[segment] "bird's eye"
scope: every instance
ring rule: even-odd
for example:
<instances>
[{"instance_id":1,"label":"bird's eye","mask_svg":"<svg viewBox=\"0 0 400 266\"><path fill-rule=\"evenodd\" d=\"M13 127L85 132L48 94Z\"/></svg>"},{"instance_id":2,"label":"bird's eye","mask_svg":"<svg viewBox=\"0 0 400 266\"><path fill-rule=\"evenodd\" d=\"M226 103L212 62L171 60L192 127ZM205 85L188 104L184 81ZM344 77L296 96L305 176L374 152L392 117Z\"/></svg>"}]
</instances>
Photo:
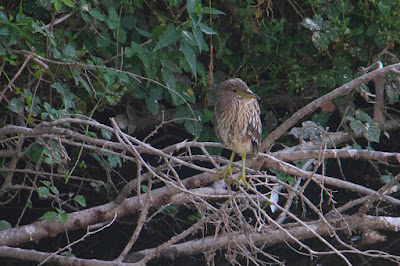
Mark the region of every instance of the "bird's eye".
<instances>
[{"instance_id":1,"label":"bird's eye","mask_svg":"<svg viewBox=\"0 0 400 266\"><path fill-rule=\"evenodd\" d=\"M235 93L238 91L235 89L232 91Z\"/></svg>"}]
</instances>

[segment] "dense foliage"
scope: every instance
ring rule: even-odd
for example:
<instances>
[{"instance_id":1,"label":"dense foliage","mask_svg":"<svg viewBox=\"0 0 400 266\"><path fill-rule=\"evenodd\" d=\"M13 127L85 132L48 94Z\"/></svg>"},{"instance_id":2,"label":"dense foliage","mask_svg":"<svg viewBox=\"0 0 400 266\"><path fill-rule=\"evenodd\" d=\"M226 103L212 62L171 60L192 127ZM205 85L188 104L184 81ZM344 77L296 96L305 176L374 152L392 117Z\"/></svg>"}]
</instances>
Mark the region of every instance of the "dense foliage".
<instances>
[{"instance_id":1,"label":"dense foliage","mask_svg":"<svg viewBox=\"0 0 400 266\"><path fill-rule=\"evenodd\" d=\"M309 1L305 3L262 1L257 4L241 1L219 1L207 3L193 0L186 3L179 1L87 1L56 0L50 1L16 1L2 3L0 14L1 26L0 54L2 58L2 78L5 85L9 83L13 86L4 91L10 101L6 106L13 112L26 111L28 122L39 120L52 120L70 114L91 114L108 106L116 106L131 99L141 104L133 110L143 116L155 116L164 110L172 110L172 118L192 118L176 123L183 123L189 133L200 136L202 140L216 140L208 122L212 119L212 109L208 103L213 101L213 94L207 98L212 85L229 76L242 77L264 100L262 105L263 111L271 108L269 98L279 95L299 96L305 99L313 99L353 79L359 66L367 66L379 58L385 63L396 61L394 48L399 39L398 35L399 23L397 19L399 8L397 1ZM25 60L15 50L31 51L46 58L65 63L49 67L39 62L28 64L29 73L19 75L17 82L9 82ZM138 80L114 69L126 71L144 77ZM73 63L101 66L98 68L83 68ZM394 103L397 99L396 90L390 97ZM40 84L41 89L33 88L31 84ZM278 106L280 110L291 108L287 106ZM35 83L38 78L44 82Z\"/></svg>"}]
</instances>

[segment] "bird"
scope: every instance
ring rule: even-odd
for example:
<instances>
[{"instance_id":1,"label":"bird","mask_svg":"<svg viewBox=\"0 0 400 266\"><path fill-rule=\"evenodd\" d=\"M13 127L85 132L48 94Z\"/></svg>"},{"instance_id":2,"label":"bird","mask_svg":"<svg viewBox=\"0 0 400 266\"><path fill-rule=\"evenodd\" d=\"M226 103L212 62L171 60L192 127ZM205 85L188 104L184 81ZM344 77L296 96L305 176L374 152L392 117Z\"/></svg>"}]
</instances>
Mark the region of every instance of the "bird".
<instances>
[{"instance_id":1,"label":"bird","mask_svg":"<svg viewBox=\"0 0 400 266\"><path fill-rule=\"evenodd\" d=\"M236 153L242 156L242 171L240 178L231 178L238 181L237 186L239 187L242 182L246 185L246 191L250 188L245 176L245 163L247 154L253 155L256 154L261 143L262 125L260 117L260 108L257 100L260 100L260 97L250 90L244 81L238 78L233 78L225 81L219 84L216 91L217 97L214 109L214 125L216 134L224 148L230 149L232 151L228 167L224 170L217 172L217 177L222 174L227 184L227 177L228 173L232 177L232 163Z\"/></svg>"}]
</instances>

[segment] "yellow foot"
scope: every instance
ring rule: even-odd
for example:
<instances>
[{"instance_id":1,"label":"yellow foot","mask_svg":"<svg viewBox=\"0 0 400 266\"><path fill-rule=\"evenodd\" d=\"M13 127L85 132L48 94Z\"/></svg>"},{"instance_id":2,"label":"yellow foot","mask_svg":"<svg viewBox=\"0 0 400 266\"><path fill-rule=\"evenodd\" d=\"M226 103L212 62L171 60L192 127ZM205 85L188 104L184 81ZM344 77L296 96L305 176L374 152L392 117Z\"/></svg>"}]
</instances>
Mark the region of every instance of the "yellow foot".
<instances>
[{"instance_id":1,"label":"yellow foot","mask_svg":"<svg viewBox=\"0 0 400 266\"><path fill-rule=\"evenodd\" d=\"M229 167L224 170L218 171L216 173L216 179L219 180L219 175L221 175L222 174L226 184L229 185L230 185L230 181L229 183L227 179L227 175L233 176L232 175L232 169L233 168Z\"/></svg>"},{"instance_id":2,"label":"yellow foot","mask_svg":"<svg viewBox=\"0 0 400 266\"><path fill-rule=\"evenodd\" d=\"M238 181L237 186L238 189L240 185L242 183L244 183L246 186L246 191L248 191L250 186L249 185L246 179L245 175L242 174L240 177L236 178L232 178L232 180L237 181Z\"/></svg>"}]
</instances>

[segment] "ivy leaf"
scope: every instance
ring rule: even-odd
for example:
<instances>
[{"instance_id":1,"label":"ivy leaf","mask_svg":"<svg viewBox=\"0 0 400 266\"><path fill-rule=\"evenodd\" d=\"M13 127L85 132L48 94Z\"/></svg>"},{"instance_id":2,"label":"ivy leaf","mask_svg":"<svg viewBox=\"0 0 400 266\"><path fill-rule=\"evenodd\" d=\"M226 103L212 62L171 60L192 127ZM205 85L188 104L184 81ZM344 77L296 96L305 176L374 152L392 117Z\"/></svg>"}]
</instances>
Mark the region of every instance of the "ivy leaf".
<instances>
[{"instance_id":1,"label":"ivy leaf","mask_svg":"<svg viewBox=\"0 0 400 266\"><path fill-rule=\"evenodd\" d=\"M113 30L117 29L120 25L120 19L117 12L116 11L114 7L110 7L108 10L108 16L105 21L109 29Z\"/></svg>"},{"instance_id":2,"label":"ivy leaf","mask_svg":"<svg viewBox=\"0 0 400 266\"><path fill-rule=\"evenodd\" d=\"M381 13L384 17L388 16L392 8L391 3L390 5L389 1L379 1L379 2L378 6Z\"/></svg>"},{"instance_id":3,"label":"ivy leaf","mask_svg":"<svg viewBox=\"0 0 400 266\"><path fill-rule=\"evenodd\" d=\"M172 103L174 106L178 106L183 104L185 102L183 98L182 92L182 88L179 82L175 90L168 90L169 94L170 95L172 99Z\"/></svg>"},{"instance_id":4,"label":"ivy leaf","mask_svg":"<svg viewBox=\"0 0 400 266\"><path fill-rule=\"evenodd\" d=\"M41 219L48 220L55 218L57 216L56 212L52 211L47 211L41 218Z\"/></svg>"},{"instance_id":5,"label":"ivy leaf","mask_svg":"<svg viewBox=\"0 0 400 266\"><path fill-rule=\"evenodd\" d=\"M14 98L12 99L11 99L7 106L7 108L11 111L15 113L19 113L22 109L24 107L24 103L18 98Z\"/></svg>"},{"instance_id":6,"label":"ivy leaf","mask_svg":"<svg viewBox=\"0 0 400 266\"><path fill-rule=\"evenodd\" d=\"M59 218L60 222L64 224L67 220L68 218L68 214L63 210L56 208L57 212L58 212L57 217Z\"/></svg>"},{"instance_id":7,"label":"ivy leaf","mask_svg":"<svg viewBox=\"0 0 400 266\"><path fill-rule=\"evenodd\" d=\"M312 121L319 125L320 125L320 126L325 128L327 123L329 119L329 115L327 114L321 113L317 113L312 117Z\"/></svg>"},{"instance_id":8,"label":"ivy leaf","mask_svg":"<svg viewBox=\"0 0 400 266\"><path fill-rule=\"evenodd\" d=\"M175 77L171 70L166 63L162 63L161 73L164 81L165 83L170 89L175 90L176 88L176 82Z\"/></svg>"},{"instance_id":9,"label":"ivy leaf","mask_svg":"<svg viewBox=\"0 0 400 266\"><path fill-rule=\"evenodd\" d=\"M70 91L68 86L67 85L63 86L61 83L57 82L51 85L51 87L55 89L62 96L65 107L65 109L73 108L75 107L75 103L74 98L75 100L75 95Z\"/></svg>"},{"instance_id":10,"label":"ivy leaf","mask_svg":"<svg viewBox=\"0 0 400 266\"><path fill-rule=\"evenodd\" d=\"M150 87L150 88L145 99L146 104L151 113L154 115L159 111L159 107L158 100L162 99L163 89L159 87Z\"/></svg>"},{"instance_id":11,"label":"ivy leaf","mask_svg":"<svg viewBox=\"0 0 400 266\"><path fill-rule=\"evenodd\" d=\"M77 54L76 50L72 45L68 44L64 47L63 52L64 58L69 59L68 61L71 61L71 59L76 59L76 54Z\"/></svg>"},{"instance_id":12,"label":"ivy leaf","mask_svg":"<svg viewBox=\"0 0 400 266\"><path fill-rule=\"evenodd\" d=\"M186 120L185 119L184 126L186 130L186 131L193 135L199 137L201 133L203 128L203 123L202 125L201 121L190 119Z\"/></svg>"},{"instance_id":13,"label":"ivy leaf","mask_svg":"<svg viewBox=\"0 0 400 266\"><path fill-rule=\"evenodd\" d=\"M378 125L374 123L369 123L368 121L365 125L363 133L365 137L368 141L375 142L379 143L379 140L381 131Z\"/></svg>"},{"instance_id":14,"label":"ivy leaf","mask_svg":"<svg viewBox=\"0 0 400 266\"><path fill-rule=\"evenodd\" d=\"M8 22L8 16L2 11L0 11L0 21L4 22Z\"/></svg>"},{"instance_id":15,"label":"ivy leaf","mask_svg":"<svg viewBox=\"0 0 400 266\"><path fill-rule=\"evenodd\" d=\"M170 45L176 42L179 38L179 33L173 25L168 25L162 34L155 48L154 47L154 51L156 51L160 49Z\"/></svg>"},{"instance_id":16,"label":"ivy leaf","mask_svg":"<svg viewBox=\"0 0 400 266\"><path fill-rule=\"evenodd\" d=\"M105 21L106 17L106 16L96 9L90 9L89 12L90 15L94 17L100 21Z\"/></svg>"},{"instance_id":17,"label":"ivy leaf","mask_svg":"<svg viewBox=\"0 0 400 266\"><path fill-rule=\"evenodd\" d=\"M74 201L75 201L80 205L83 207L86 207L87 206L85 198L83 195L77 195L74 197Z\"/></svg>"},{"instance_id":18,"label":"ivy leaf","mask_svg":"<svg viewBox=\"0 0 400 266\"><path fill-rule=\"evenodd\" d=\"M329 41L328 36L324 33L320 31L316 31L318 32L314 32L312 36L312 42L313 42L317 49L322 50L326 50L328 49Z\"/></svg>"},{"instance_id":19,"label":"ivy leaf","mask_svg":"<svg viewBox=\"0 0 400 266\"><path fill-rule=\"evenodd\" d=\"M0 220L0 231L7 230L12 228L11 224L7 221L3 220Z\"/></svg>"},{"instance_id":20,"label":"ivy leaf","mask_svg":"<svg viewBox=\"0 0 400 266\"><path fill-rule=\"evenodd\" d=\"M381 182L385 184L389 183L392 179L394 177L391 175L382 175L380 178Z\"/></svg>"},{"instance_id":21,"label":"ivy leaf","mask_svg":"<svg viewBox=\"0 0 400 266\"><path fill-rule=\"evenodd\" d=\"M312 31L318 31L322 29L322 25L323 21L322 17L319 15L315 15L313 19L309 18L305 18L301 23L301 25L308 29Z\"/></svg>"},{"instance_id":22,"label":"ivy leaf","mask_svg":"<svg viewBox=\"0 0 400 266\"><path fill-rule=\"evenodd\" d=\"M359 135L363 133L364 127L363 123L359 122L361 121L356 120L352 120L350 123L350 126L357 136L358 135Z\"/></svg>"},{"instance_id":23,"label":"ivy leaf","mask_svg":"<svg viewBox=\"0 0 400 266\"><path fill-rule=\"evenodd\" d=\"M104 129L101 129L101 135L102 135L104 139L110 140L112 135L113 134L109 131Z\"/></svg>"},{"instance_id":24,"label":"ivy leaf","mask_svg":"<svg viewBox=\"0 0 400 266\"><path fill-rule=\"evenodd\" d=\"M149 110L153 115L157 114L158 110L159 112L159 107L158 100L152 97L153 96L149 96L145 98L146 105Z\"/></svg>"},{"instance_id":25,"label":"ivy leaf","mask_svg":"<svg viewBox=\"0 0 400 266\"><path fill-rule=\"evenodd\" d=\"M0 55L2 56L6 54L6 50L4 46L0 43Z\"/></svg>"},{"instance_id":26,"label":"ivy leaf","mask_svg":"<svg viewBox=\"0 0 400 266\"><path fill-rule=\"evenodd\" d=\"M152 78L153 76L152 66L149 59L147 51L142 46L137 43L132 41L131 44L131 48L130 46L131 51L128 52L132 52L136 54L142 62L146 73L146 75L148 78Z\"/></svg>"},{"instance_id":27,"label":"ivy leaf","mask_svg":"<svg viewBox=\"0 0 400 266\"><path fill-rule=\"evenodd\" d=\"M5 36L9 35L9 29L4 27L2 28L0 28L0 34L1 36Z\"/></svg>"},{"instance_id":28,"label":"ivy leaf","mask_svg":"<svg viewBox=\"0 0 400 266\"><path fill-rule=\"evenodd\" d=\"M186 43L184 43L180 45L180 49L183 53L187 62L188 62L190 68L192 72L195 77L197 76L197 71L196 56L194 52L190 46Z\"/></svg>"},{"instance_id":29,"label":"ivy leaf","mask_svg":"<svg viewBox=\"0 0 400 266\"><path fill-rule=\"evenodd\" d=\"M56 195L59 195L59 193L58 189L54 186L50 186L49 188L52 193Z\"/></svg>"},{"instance_id":30,"label":"ivy leaf","mask_svg":"<svg viewBox=\"0 0 400 266\"><path fill-rule=\"evenodd\" d=\"M33 162L37 164L40 160L42 153L43 148L35 143L33 143L30 147L29 145L29 150L26 151L25 154L28 157L26 158L30 158Z\"/></svg>"},{"instance_id":31,"label":"ivy leaf","mask_svg":"<svg viewBox=\"0 0 400 266\"><path fill-rule=\"evenodd\" d=\"M202 117L202 121L205 123L211 121L213 124L214 122L214 115L213 111L210 110L206 108L205 110L204 108L204 115Z\"/></svg>"},{"instance_id":32,"label":"ivy leaf","mask_svg":"<svg viewBox=\"0 0 400 266\"><path fill-rule=\"evenodd\" d=\"M37 192L40 199L47 198L50 194L50 192L48 188L43 186L39 186L41 187L38 187Z\"/></svg>"},{"instance_id":33,"label":"ivy leaf","mask_svg":"<svg viewBox=\"0 0 400 266\"><path fill-rule=\"evenodd\" d=\"M355 114L356 119L361 120L361 121L370 123L372 122L372 118L366 113L363 111L359 109L358 109Z\"/></svg>"}]
</instances>

